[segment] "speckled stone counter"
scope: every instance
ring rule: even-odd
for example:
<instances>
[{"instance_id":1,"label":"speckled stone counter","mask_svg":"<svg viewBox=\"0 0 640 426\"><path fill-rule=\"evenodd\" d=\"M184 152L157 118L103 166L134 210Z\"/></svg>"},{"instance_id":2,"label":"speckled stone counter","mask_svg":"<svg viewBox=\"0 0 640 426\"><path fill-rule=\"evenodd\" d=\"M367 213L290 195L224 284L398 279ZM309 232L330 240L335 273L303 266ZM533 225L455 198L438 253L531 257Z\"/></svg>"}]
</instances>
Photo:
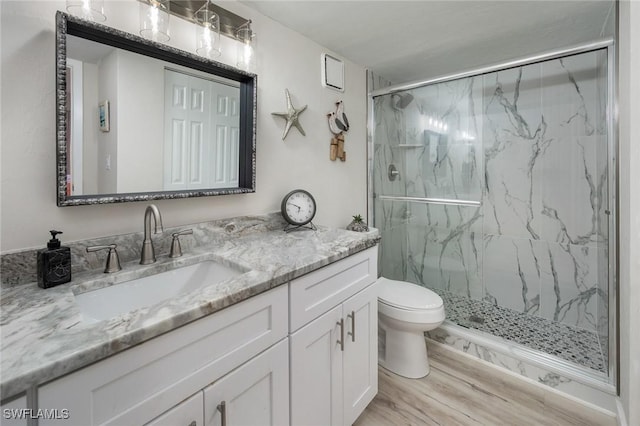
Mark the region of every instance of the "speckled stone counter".
<instances>
[{"instance_id":1,"label":"speckled stone counter","mask_svg":"<svg viewBox=\"0 0 640 426\"><path fill-rule=\"evenodd\" d=\"M32 282L2 290L0 320L1 332L0 395L5 399L117 353L154 337L282 284L309 272L375 245L379 239L376 233L364 234L319 226L317 231L282 232L283 225L275 214L231 219L193 225L194 236L183 243L184 256L177 259L168 258L168 243L155 237L158 261L151 265L139 265L137 259L124 258L121 271L113 274L104 274L101 269L85 268L76 273L70 283L44 290ZM199 262L214 260L245 272L238 276L162 302L103 321L91 321L83 317L74 299L74 295ZM134 239L130 235L103 240Z\"/></svg>"}]
</instances>

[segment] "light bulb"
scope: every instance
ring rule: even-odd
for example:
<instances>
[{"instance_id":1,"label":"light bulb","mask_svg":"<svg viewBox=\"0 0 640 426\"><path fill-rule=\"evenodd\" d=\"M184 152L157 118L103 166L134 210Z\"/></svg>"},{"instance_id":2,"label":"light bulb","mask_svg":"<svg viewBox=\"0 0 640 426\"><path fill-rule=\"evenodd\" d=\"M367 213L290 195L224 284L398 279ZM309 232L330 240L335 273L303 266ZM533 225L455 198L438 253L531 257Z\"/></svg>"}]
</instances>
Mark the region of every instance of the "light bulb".
<instances>
[{"instance_id":1,"label":"light bulb","mask_svg":"<svg viewBox=\"0 0 640 426\"><path fill-rule=\"evenodd\" d=\"M197 23L196 28L196 53L210 59L214 59L221 55L220 44L220 23L218 14L212 11L210 3L206 2L194 15Z\"/></svg>"},{"instance_id":2,"label":"light bulb","mask_svg":"<svg viewBox=\"0 0 640 426\"><path fill-rule=\"evenodd\" d=\"M140 34L146 38L158 42L165 42L170 39L168 25L169 27L169 17L168 6L169 0L150 0L149 4L141 2L139 7L140 27Z\"/></svg>"},{"instance_id":3,"label":"light bulb","mask_svg":"<svg viewBox=\"0 0 640 426\"><path fill-rule=\"evenodd\" d=\"M255 51L256 35L250 27L251 21L248 21L246 25L242 27L237 31L236 35L239 41L236 52L237 56L236 66L246 71L253 72L255 67Z\"/></svg>"},{"instance_id":4,"label":"light bulb","mask_svg":"<svg viewBox=\"0 0 640 426\"><path fill-rule=\"evenodd\" d=\"M66 9L69 13L90 21L98 22L102 22L106 20L106 16L104 14L104 0L66 0Z\"/></svg>"}]
</instances>

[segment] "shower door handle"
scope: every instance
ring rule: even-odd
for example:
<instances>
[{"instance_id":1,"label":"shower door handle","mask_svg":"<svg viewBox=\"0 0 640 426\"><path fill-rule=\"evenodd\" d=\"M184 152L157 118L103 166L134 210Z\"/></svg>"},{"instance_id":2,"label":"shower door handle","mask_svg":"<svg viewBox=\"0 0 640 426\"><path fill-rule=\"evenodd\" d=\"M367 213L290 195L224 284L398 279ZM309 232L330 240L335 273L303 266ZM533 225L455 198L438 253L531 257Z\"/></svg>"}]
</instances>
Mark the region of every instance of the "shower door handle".
<instances>
[{"instance_id":1,"label":"shower door handle","mask_svg":"<svg viewBox=\"0 0 640 426\"><path fill-rule=\"evenodd\" d=\"M355 311L351 311L351 314L348 315L349 318L351 318L351 332L347 333L351 335L352 341L353 342L355 342Z\"/></svg>"},{"instance_id":2,"label":"shower door handle","mask_svg":"<svg viewBox=\"0 0 640 426\"><path fill-rule=\"evenodd\" d=\"M428 204L450 205L459 206L480 206L483 204L479 201L468 200L454 199L444 199L428 197L396 196L378 195L376 197L381 200L409 202Z\"/></svg>"}]
</instances>

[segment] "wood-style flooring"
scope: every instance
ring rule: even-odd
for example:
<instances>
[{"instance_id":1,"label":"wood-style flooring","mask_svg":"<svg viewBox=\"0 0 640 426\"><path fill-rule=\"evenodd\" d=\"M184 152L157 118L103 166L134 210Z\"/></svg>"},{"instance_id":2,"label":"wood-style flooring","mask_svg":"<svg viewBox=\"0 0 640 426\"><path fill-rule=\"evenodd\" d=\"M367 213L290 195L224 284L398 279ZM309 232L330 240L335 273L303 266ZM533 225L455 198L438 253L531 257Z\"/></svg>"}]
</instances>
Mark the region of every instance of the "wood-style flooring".
<instances>
[{"instance_id":1,"label":"wood-style flooring","mask_svg":"<svg viewBox=\"0 0 640 426\"><path fill-rule=\"evenodd\" d=\"M534 425L580 425L615 426L617 422L614 416L589 407L522 379L503 372L492 366L436 345L428 346L431 371L427 378L411 380L399 376L379 367L379 393L354 425L359 426L441 425L515 425L519 426Z\"/></svg>"}]
</instances>

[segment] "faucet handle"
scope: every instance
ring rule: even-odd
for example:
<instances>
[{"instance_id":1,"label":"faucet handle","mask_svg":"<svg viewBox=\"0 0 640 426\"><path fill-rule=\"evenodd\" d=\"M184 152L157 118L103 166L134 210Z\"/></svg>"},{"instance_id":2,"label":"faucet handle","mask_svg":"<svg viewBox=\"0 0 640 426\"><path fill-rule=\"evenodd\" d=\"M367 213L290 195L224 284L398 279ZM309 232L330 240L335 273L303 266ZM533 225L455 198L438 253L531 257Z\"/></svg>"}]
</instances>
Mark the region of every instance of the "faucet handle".
<instances>
[{"instance_id":1,"label":"faucet handle","mask_svg":"<svg viewBox=\"0 0 640 426\"><path fill-rule=\"evenodd\" d=\"M182 252L180 243L179 236L184 235L193 234L193 229L187 229L182 231L172 234L172 242L169 257L173 258L182 257Z\"/></svg>"},{"instance_id":2,"label":"faucet handle","mask_svg":"<svg viewBox=\"0 0 640 426\"><path fill-rule=\"evenodd\" d=\"M120 263L118 254L116 249L117 245L115 243L110 245L103 245L87 247L85 252L93 252L106 249L109 249L109 254L108 252L104 273L111 273L119 271L122 269Z\"/></svg>"}]
</instances>

